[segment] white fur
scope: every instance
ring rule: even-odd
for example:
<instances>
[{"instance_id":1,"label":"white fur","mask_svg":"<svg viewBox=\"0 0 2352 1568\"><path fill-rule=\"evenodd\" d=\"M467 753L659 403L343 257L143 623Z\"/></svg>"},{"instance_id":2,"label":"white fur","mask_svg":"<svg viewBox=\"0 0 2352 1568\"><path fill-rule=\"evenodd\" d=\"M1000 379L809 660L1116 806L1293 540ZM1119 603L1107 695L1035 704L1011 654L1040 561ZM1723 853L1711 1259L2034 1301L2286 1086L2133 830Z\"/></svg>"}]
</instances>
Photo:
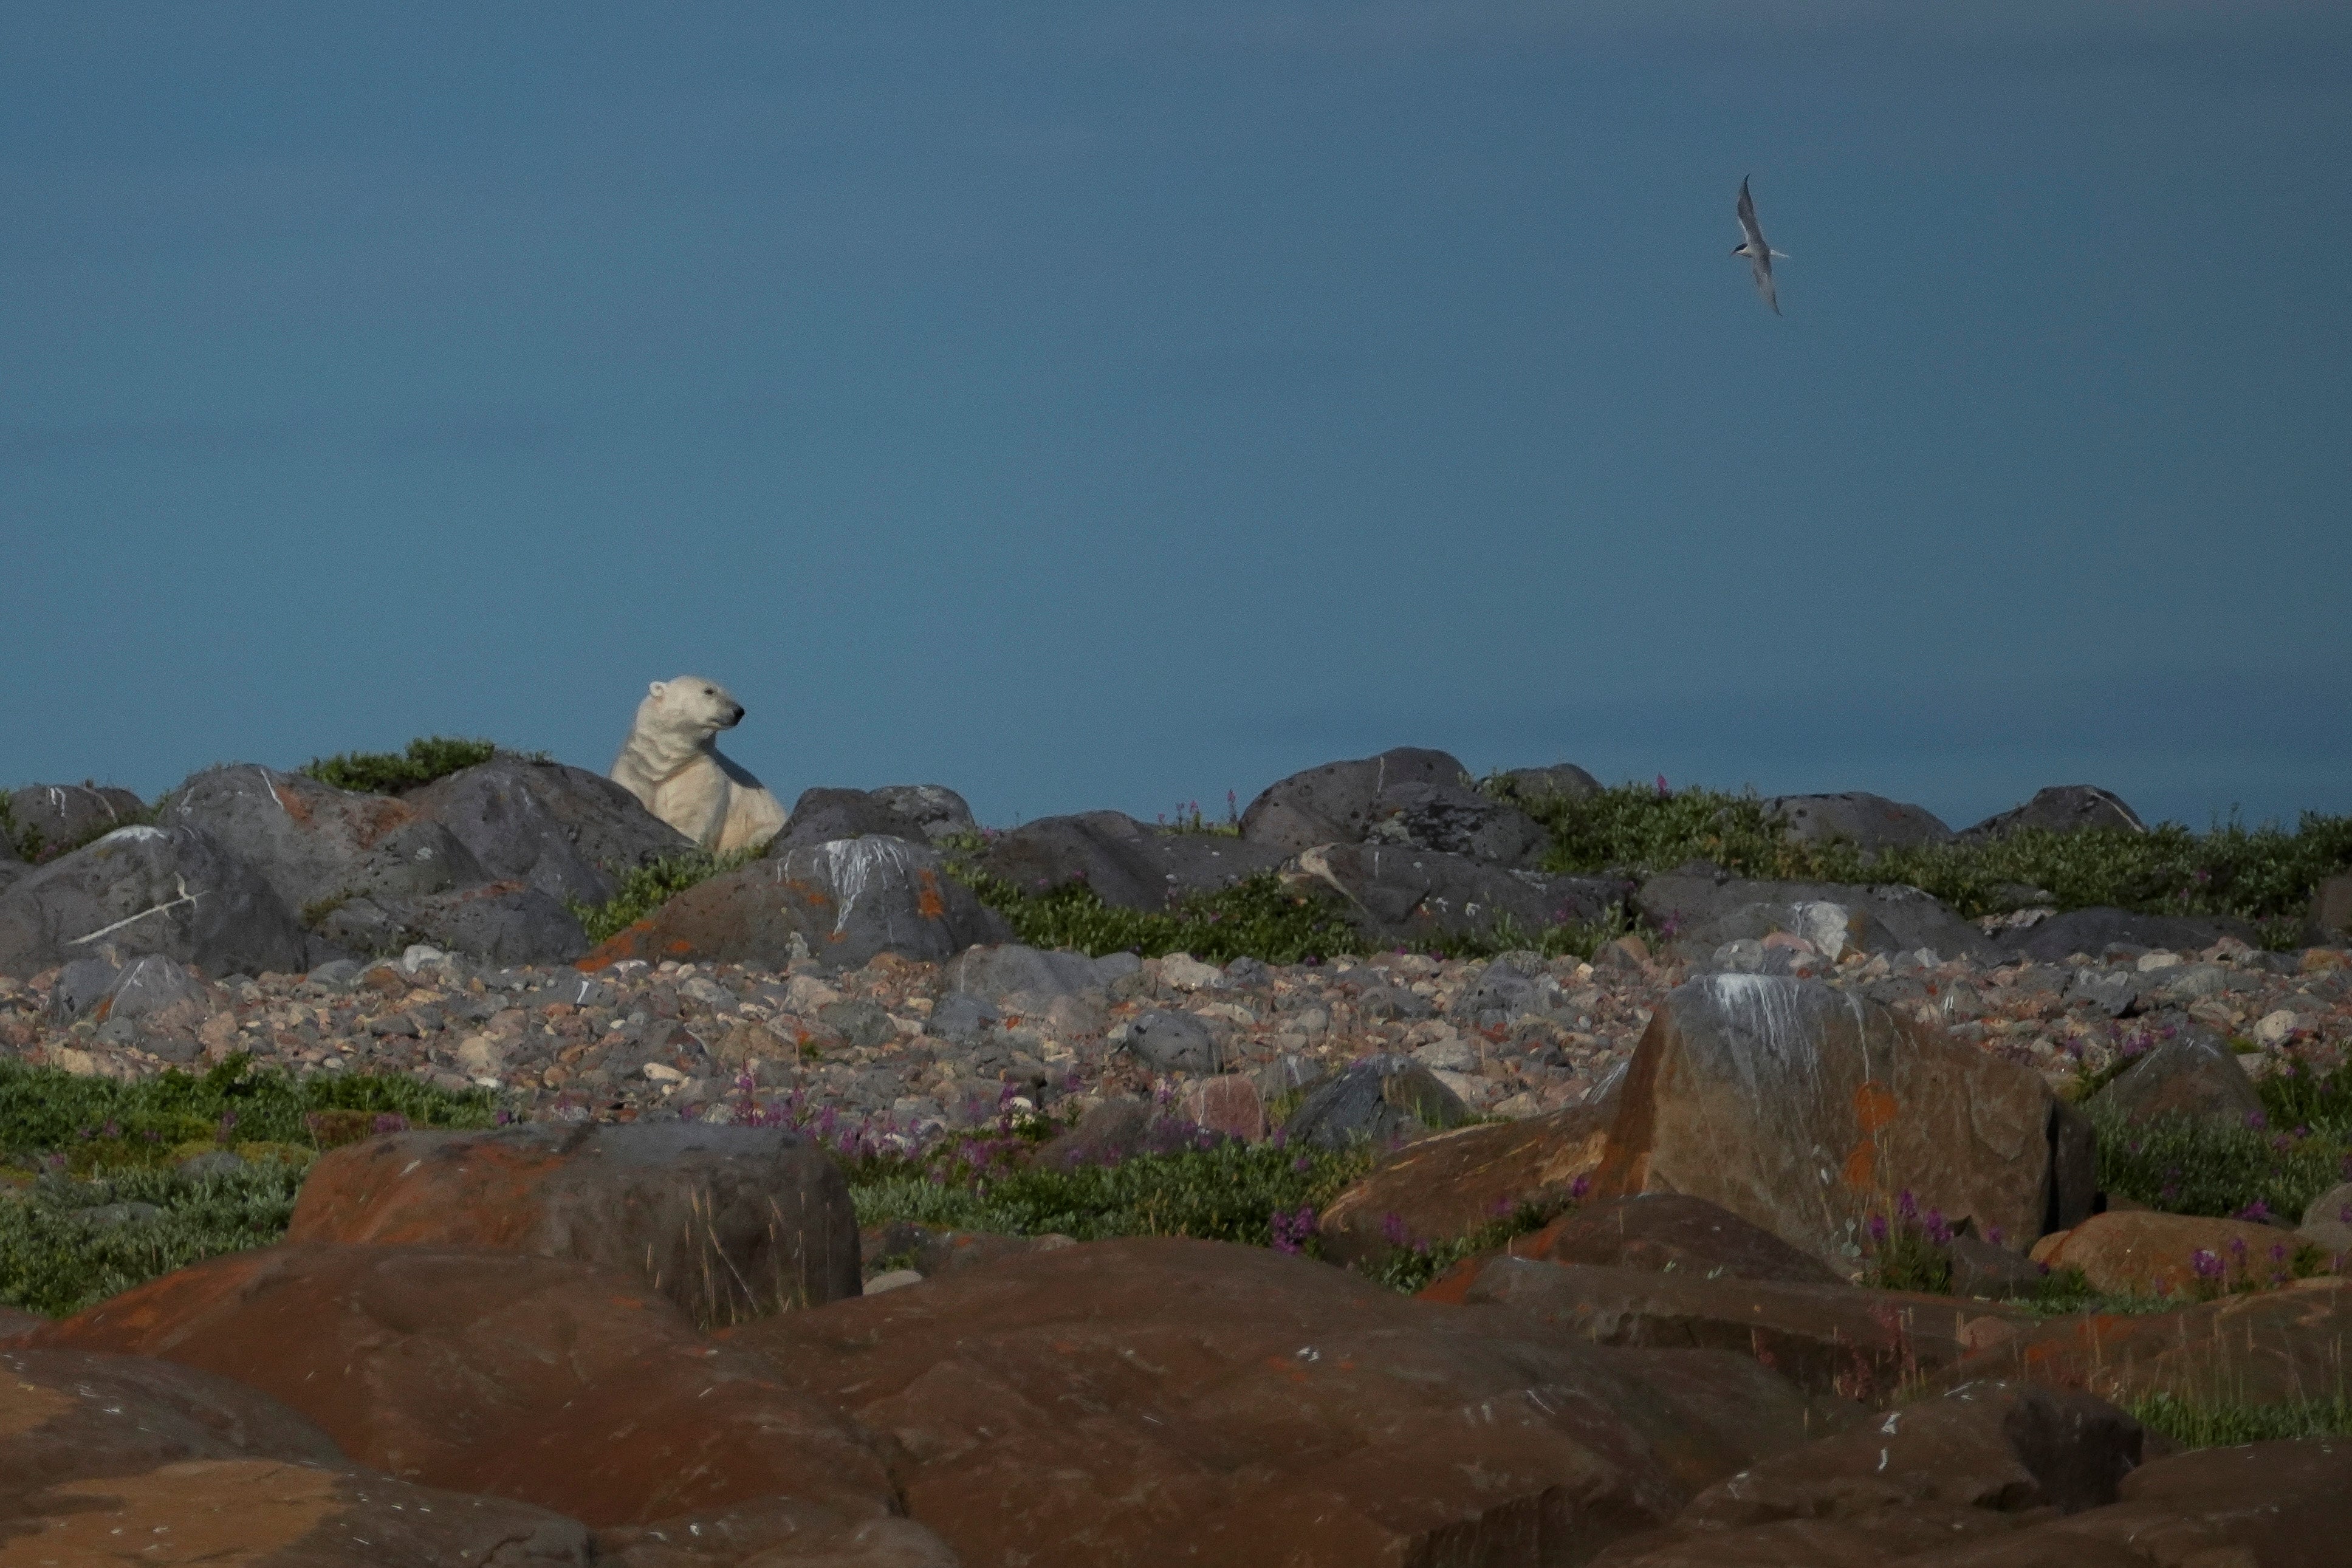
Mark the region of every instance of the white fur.
<instances>
[{"instance_id":1,"label":"white fur","mask_svg":"<svg viewBox=\"0 0 2352 1568\"><path fill-rule=\"evenodd\" d=\"M787 814L773 794L748 771L716 750L714 735L739 723L745 709L723 687L699 676L651 682L647 696L639 704L634 727L609 774L659 818L707 849L719 853L762 845L782 829Z\"/></svg>"}]
</instances>

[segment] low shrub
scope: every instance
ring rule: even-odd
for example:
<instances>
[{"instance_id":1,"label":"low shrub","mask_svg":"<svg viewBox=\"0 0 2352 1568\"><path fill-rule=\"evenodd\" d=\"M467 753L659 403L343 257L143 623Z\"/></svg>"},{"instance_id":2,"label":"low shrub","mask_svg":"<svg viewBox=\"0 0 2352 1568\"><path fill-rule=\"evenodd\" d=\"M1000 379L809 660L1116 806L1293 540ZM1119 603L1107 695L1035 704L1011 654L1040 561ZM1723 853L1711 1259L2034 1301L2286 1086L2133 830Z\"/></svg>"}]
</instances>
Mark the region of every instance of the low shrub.
<instances>
[{"instance_id":1,"label":"low shrub","mask_svg":"<svg viewBox=\"0 0 2352 1568\"><path fill-rule=\"evenodd\" d=\"M283 1236L306 1167L270 1160L193 1180L162 1168L128 1168L89 1181L50 1176L12 1196L0 1196L0 1302L51 1316L65 1316L163 1273L212 1256L272 1243ZM118 1205L149 1206L153 1214L116 1209Z\"/></svg>"},{"instance_id":2,"label":"low shrub","mask_svg":"<svg viewBox=\"0 0 2352 1568\"><path fill-rule=\"evenodd\" d=\"M2313 1198L2347 1178L2347 1149L2342 1142L2315 1131L2275 1129L2273 1124L2221 1128L2180 1116L2134 1125L2095 1103L2087 1108L2097 1134L2097 1186L2166 1212L2221 1218L2268 1214L2299 1218Z\"/></svg>"},{"instance_id":3,"label":"low shrub","mask_svg":"<svg viewBox=\"0 0 2352 1568\"><path fill-rule=\"evenodd\" d=\"M1180 899L1164 913L1134 911L1108 904L1080 881L1033 893L966 862L960 862L953 873L1011 924L1018 940L1041 948L1070 947L1097 956L1123 950L1151 957L1181 951L1220 965L1246 955L1270 964L1288 964L1363 950L1364 944L1334 900L1324 894L1294 892L1271 873L1262 873L1224 888Z\"/></svg>"},{"instance_id":4,"label":"low shrub","mask_svg":"<svg viewBox=\"0 0 2352 1568\"><path fill-rule=\"evenodd\" d=\"M297 771L333 788L356 792L394 795L426 785L450 774L491 760L499 748L489 740L435 737L412 739L402 753L345 753L311 760Z\"/></svg>"},{"instance_id":5,"label":"low shrub","mask_svg":"<svg viewBox=\"0 0 2352 1568\"><path fill-rule=\"evenodd\" d=\"M761 849L744 849L721 855L700 850L662 858L619 873L614 897L597 905L567 897L566 905L580 922L591 943L600 943L648 915L673 898L715 875L742 867L761 856Z\"/></svg>"}]
</instances>

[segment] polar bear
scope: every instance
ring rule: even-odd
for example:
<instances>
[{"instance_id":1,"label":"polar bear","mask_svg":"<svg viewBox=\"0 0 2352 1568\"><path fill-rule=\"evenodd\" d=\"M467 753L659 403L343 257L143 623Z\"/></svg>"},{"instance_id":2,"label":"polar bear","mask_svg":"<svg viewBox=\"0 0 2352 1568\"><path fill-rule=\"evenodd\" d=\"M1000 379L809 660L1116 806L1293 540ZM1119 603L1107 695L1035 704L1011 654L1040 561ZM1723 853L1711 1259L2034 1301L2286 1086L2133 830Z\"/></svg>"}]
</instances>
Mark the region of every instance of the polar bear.
<instances>
[{"instance_id":1,"label":"polar bear","mask_svg":"<svg viewBox=\"0 0 2352 1568\"><path fill-rule=\"evenodd\" d=\"M716 750L715 733L739 724L746 710L726 689L712 681L690 675L653 683L637 708L634 727L609 774L658 818L718 854L763 845L782 830L788 815L773 794L750 772Z\"/></svg>"}]
</instances>

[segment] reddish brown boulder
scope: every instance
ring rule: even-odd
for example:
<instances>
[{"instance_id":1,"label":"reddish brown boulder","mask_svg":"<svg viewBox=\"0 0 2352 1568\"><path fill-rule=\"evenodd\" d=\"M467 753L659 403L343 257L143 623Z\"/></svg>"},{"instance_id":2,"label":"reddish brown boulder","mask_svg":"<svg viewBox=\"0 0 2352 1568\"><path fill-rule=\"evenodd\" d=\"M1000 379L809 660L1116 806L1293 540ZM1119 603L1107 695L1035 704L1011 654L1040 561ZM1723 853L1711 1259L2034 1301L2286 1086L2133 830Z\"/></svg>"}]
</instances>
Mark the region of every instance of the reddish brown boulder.
<instances>
[{"instance_id":1,"label":"reddish brown boulder","mask_svg":"<svg viewBox=\"0 0 2352 1568\"><path fill-rule=\"evenodd\" d=\"M2037 1074L1949 1040L1936 1029L1821 983L1759 975L1715 974L1669 992L1632 1059L1592 1189L1597 1197L1669 1190L1714 1201L1799 1247L1832 1260L1856 1258L1869 1217L1895 1213L1903 1192L1955 1224L1969 1218L1979 1233L2021 1239L2042 1234L2046 1214L2078 1207L2082 1194L2053 1194L2054 1100Z\"/></svg>"},{"instance_id":2,"label":"reddish brown boulder","mask_svg":"<svg viewBox=\"0 0 2352 1568\"><path fill-rule=\"evenodd\" d=\"M297 1463L342 1465L345 1458L326 1433L290 1409L246 1385L167 1361L73 1350L0 1350L0 1494L36 1490L92 1476L130 1473L192 1458L264 1458Z\"/></svg>"},{"instance_id":3,"label":"reddish brown boulder","mask_svg":"<svg viewBox=\"0 0 2352 1568\"><path fill-rule=\"evenodd\" d=\"M1465 1264L1423 1292L1427 1299L1469 1305L1495 1304L1569 1330L1583 1343L1660 1348L1723 1349L1754 1356L1764 1366L1814 1392L1867 1403L1892 1398L1927 1374L1958 1362L1973 1348L2033 1320L2026 1311L1942 1296L1874 1291L1841 1284L1791 1284L1492 1257Z\"/></svg>"},{"instance_id":4,"label":"reddish brown boulder","mask_svg":"<svg viewBox=\"0 0 2352 1568\"><path fill-rule=\"evenodd\" d=\"M1731 1563L1879 1563L1989 1536L2011 1536L2023 1525L2115 1502L2121 1484L2142 1461L2147 1436L2131 1416L2085 1395L2059 1395L2025 1384L1977 1383L1937 1398L1913 1402L1876 1421L1766 1461L1701 1493L1668 1530L1613 1546L1598 1560L1606 1568L1679 1568Z\"/></svg>"},{"instance_id":5,"label":"reddish brown boulder","mask_svg":"<svg viewBox=\"0 0 2352 1568\"><path fill-rule=\"evenodd\" d=\"M521 1503L410 1485L380 1475L247 1458L185 1460L131 1474L84 1478L0 1501L0 1568L97 1568L112 1564L187 1568L449 1568L488 1563L499 1568L583 1568L594 1558L589 1532L577 1522Z\"/></svg>"},{"instance_id":6,"label":"reddish brown boulder","mask_svg":"<svg viewBox=\"0 0 2352 1568\"><path fill-rule=\"evenodd\" d=\"M950 875L938 852L894 837L872 836L799 846L699 883L594 948L578 965L591 970L627 958L757 964L782 970L795 956L813 956L829 968L854 968L886 952L930 962L943 960L971 945L1012 940L1006 923Z\"/></svg>"},{"instance_id":7,"label":"reddish brown boulder","mask_svg":"<svg viewBox=\"0 0 2352 1568\"><path fill-rule=\"evenodd\" d=\"M351 1458L419 1484L457 1487L526 1500L601 1526L646 1523L781 1497L867 1519L889 1512L889 1479L858 1432L782 1383L763 1362L714 1346L676 1308L635 1280L555 1260L504 1251L312 1244L279 1246L216 1258L151 1281L33 1336L38 1345L152 1354L249 1384L319 1424Z\"/></svg>"},{"instance_id":8,"label":"reddish brown boulder","mask_svg":"<svg viewBox=\"0 0 2352 1568\"><path fill-rule=\"evenodd\" d=\"M415 1487L352 1468L325 1433L292 1410L246 1385L166 1361L64 1349L0 1352L0 1564L236 1563L260 1568L358 1568L362 1564L511 1563L516 1568L586 1563L590 1539L583 1525L525 1505Z\"/></svg>"},{"instance_id":9,"label":"reddish brown boulder","mask_svg":"<svg viewBox=\"0 0 2352 1568\"><path fill-rule=\"evenodd\" d=\"M706 1325L853 1296L859 1292L858 1239L853 1207L840 1168L807 1138L789 1130L673 1122L567 1127L541 1124L481 1132L407 1132L333 1150L319 1160L303 1186L288 1234L289 1240L499 1248L575 1260L640 1275Z\"/></svg>"},{"instance_id":10,"label":"reddish brown boulder","mask_svg":"<svg viewBox=\"0 0 2352 1568\"><path fill-rule=\"evenodd\" d=\"M1615 1102L1599 1105L1578 1105L1515 1123L1475 1125L1418 1139L1384 1155L1375 1168L1339 1195L1318 1221L1325 1256L1343 1265L1376 1256L1395 1245L1454 1239L1528 1206L1563 1207L1600 1163Z\"/></svg>"},{"instance_id":11,"label":"reddish brown boulder","mask_svg":"<svg viewBox=\"0 0 2352 1568\"><path fill-rule=\"evenodd\" d=\"M2158 1568L2340 1568L2352 1535L2352 1439L2315 1438L2200 1450L2155 1460L2124 1479L2117 1503L2045 1525L2021 1539L2077 1547L2080 1556L2049 1561L2095 1563L2095 1547L2123 1548L2135 1554L2128 1561ZM1921 1560L1921 1568L2014 1568L2021 1559L1987 1551L1975 1556L1943 1555Z\"/></svg>"},{"instance_id":12,"label":"reddish brown boulder","mask_svg":"<svg viewBox=\"0 0 2352 1568\"><path fill-rule=\"evenodd\" d=\"M2346 1366L2352 1364L2352 1281L2326 1278L2272 1291L2233 1295L2172 1312L2139 1315L2097 1313L2057 1319L1973 1354L1941 1375L1939 1385L1977 1378L2023 1379L2058 1389L2081 1389L2126 1406L2157 1393L2201 1401L2263 1405L2338 1396Z\"/></svg>"},{"instance_id":13,"label":"reddish brown boulder","mask_svg":"<svg viewBox=\"0 0 2352 1568\"><path fill-rule=\"evenodd\" d=\"M729 1330L725 1343L767 1355L784 1375L889 1439L910 1515L941 1535L969 1563L1098 1568L1172 1563L1280 1563L1290 1568L1438 1561L1465 1567L1578 1561L1609 1539L1665 1520L1697 1490L1840 1419L1742 1356L1596 1350L1504 1312L1466 1312L1404 1300L1339 1270L1264 1249L1170 1239L1097 1242L1003 1259L902 1291Z\"/></svg>"},{"instance_id":14,"label":"reddish brown boulder","mask_svg":"<svg viewBox=\"0 0 2352 1568\"><path fill-rule=\"evenodd\" d=\"M1513 1256L1545 1261L1637 1269L1707 1279L1725 1278L1843 1288L1849 1281L1821 1261L1717 1205L1679 1194L1648 1193L1585 1207L1560 1217L1540 1230L1514 1239L1506 1249Z\"/></svg>"},{"instance_id":15,"label":"reddish brown boulder","mask_svg":"<svg viewBox=\"0 0 2352 1568\"><path fill-rule=\"evenodd\" d=\"M2069 1230L2043 1238L2032 1249L2032 1259L2052 1270L2078 1269L2100 1292L2192 1296L2202 1287L2217 1291L2242 1283L2267 1287L2292 1279L2292 1254L2303 1241L2292 1233L2259 1223L2139 1210L2097 1214Z\"/></svg>"}]
</instances>

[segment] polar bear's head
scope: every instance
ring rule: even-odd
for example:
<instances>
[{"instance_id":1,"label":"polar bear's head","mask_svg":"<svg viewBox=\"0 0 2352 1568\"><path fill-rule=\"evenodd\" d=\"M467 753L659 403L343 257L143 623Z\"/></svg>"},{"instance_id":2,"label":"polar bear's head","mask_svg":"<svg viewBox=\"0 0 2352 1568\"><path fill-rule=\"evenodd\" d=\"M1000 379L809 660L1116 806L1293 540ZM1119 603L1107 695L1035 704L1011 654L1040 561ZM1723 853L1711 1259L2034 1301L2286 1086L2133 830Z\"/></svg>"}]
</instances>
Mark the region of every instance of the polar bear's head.
<instances>
[{"instance_id":1,"label":"polar bear's head","mask_svg":"<svg viewBox=\"0 0 2352 1568\"><path fill-rule=\"evenodd\" d=\"M688 675L650 684L647 698L641 704L638 721L641 729L649 727L664 735L701 740L739 724L747 710L718 683L698 676Z\"/></svg>"}]
</instances>

